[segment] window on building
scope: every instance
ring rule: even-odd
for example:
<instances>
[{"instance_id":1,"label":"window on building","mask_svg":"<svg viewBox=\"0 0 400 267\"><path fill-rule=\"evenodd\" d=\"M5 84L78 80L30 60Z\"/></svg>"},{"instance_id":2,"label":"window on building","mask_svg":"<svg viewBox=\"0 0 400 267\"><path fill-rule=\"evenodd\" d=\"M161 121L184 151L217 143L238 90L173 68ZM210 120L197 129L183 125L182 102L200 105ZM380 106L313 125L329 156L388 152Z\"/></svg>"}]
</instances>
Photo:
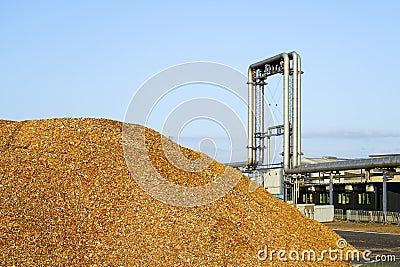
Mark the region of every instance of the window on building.
<instances>
[{"instance_id":1,"label":"window on building","mask_svg":"<svg viewBox=\"0 0 400 267\"><path fill-rule=\"evenodd\" d=\"M371 194L365 193L359 193L358 196L358 204L361 205L367 205L371 204Z\"/></svg>"},{"instance_id":2,"label":"window on building","mask_svg":"<svg viewBox=\"0 0 400 267\"><path fill-rule=\"evenodd\" d=\"M338 194L338 203L341 204L349 204L349 201L350 197L348 193L342 193Z\"/></svg>"},{"instance_id":3,"label":"window on building","mask_svg":"<svg viewBox=\"0 0 400 267\"><path fill-rule=\"evenodd\" d=\"M302 195L302 202L306 204L311 203L313 203L313 194L311 193L306 193Z\"/></svg>"},{"instance_id":4,"label":"window on building","mask_svg":"<svg viewBox=\"0 0 400 267\"><path fill-rule=\"evenodd\" d=\"M322 204L329 204L330 200L329 195L328 193L321 193L319 196L320 200L319 198L319 203Z\"/></svg>"}]
</instances>

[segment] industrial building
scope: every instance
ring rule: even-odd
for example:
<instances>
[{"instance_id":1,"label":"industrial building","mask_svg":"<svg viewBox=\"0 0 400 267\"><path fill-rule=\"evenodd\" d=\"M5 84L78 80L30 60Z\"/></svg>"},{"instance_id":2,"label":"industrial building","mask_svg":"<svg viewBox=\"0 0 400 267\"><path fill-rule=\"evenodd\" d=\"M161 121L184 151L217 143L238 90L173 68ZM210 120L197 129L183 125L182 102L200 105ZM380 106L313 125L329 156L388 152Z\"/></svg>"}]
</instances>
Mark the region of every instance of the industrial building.
<instances>
[{"instance_id":1,"label":"industrial building","mask_svg":"<svg viewBox=\"0 0 400 267\"><path fill-rule=\"evenodd\" d=\"M354 171L343 171L334 177L333 184L333 199L332 203L336 209L351 210L359 210L378 211L383 210L383 172L380 170L374 170L370 171L369 177L366 177L366 172L363 169ZM329 184L330 180L329 174L319 173L309 175L311 179L305 177L305 181L300 186L298 203L305 204L313 203L317 205L323 205L330 204ZM400 180L399 169L395 169L390 177L387 178L387 211L391 211L400 212ZM303 158L302 162L309 164L325 162L339 161L339 159L333 158L323 158L319 159Z\"/></svg>"},{"instance_id":2,"label":"industrial building","mask_svg":"<svg viewBox=\"0 0 400 267\"><path fill-rule=\"evenodd\" d=\"M391 212L391 218L396 218L400 225L400 154L388 155L374 155L364 159L339 159L334 157L314 158L303 157L301 146L301 93L302 89L301 78L303 72L301 66L301 58L297 52L283 53L250 65L248 69L248 159L247 163L235 163L230 165L237 168L277 197L297 207L309 216L316 214L318 209L322 209L324 214L329 211L329 217L333 218L334 210L344 212L349 218L353 211L357 212L380 211L384 213L384 222L387 222L387 213ZM274 75L283 75L283 125L265 125L264 118L264 109L265 103L264 92L267 79ZM282 161L278 162L271 162L271 139L283 136ZM370 220L376 213L369 212ZM321 221L330 219L323 215Z\"/></svg>"}]
</instances>

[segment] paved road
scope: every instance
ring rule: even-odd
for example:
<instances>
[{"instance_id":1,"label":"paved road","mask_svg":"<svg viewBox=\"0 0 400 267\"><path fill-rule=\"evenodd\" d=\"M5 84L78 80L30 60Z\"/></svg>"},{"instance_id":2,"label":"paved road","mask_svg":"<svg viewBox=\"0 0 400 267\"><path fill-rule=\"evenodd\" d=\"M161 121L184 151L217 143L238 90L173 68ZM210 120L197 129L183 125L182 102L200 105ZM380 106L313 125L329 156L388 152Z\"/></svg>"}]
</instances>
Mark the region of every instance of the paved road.
<instances>
[{"instance_id":1,"label":"paved road","mask_svg":"<svg viewBox=\"0 0 400 267\"><path fill-rule=\"evenodd\" d=\"M377 255L396 255L396 262L391 264L386 263L386 264L380 266L400 266L400 234L394 234L376 233L355 231L343 230L333 230L345 239L351 244L355 247L360 250L367 250L367 249L372 251L372 256ZM367 264L362 266L368 266Z\"/></svg>"}]
</instances>

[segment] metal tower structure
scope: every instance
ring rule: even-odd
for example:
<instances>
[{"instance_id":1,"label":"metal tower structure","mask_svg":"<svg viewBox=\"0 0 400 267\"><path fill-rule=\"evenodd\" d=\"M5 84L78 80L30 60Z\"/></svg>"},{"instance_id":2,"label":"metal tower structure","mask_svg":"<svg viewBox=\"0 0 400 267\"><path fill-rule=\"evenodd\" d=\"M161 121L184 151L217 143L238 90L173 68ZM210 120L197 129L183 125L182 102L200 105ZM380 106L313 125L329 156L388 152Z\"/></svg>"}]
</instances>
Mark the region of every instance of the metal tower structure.
<instances>
[{"instance_id":1,"label":"metal tower structure","mask_svg":"<svg viewBox=\"0 0 400 267\"><path fill-rule=\"evenodd\" d=\"M288 53L283 53L250 65L248 69L248 153L248 160L244 172L256 174L260 172L264 174L269 171L269 175L274 177L271 181L275 179L277 183L272 183L272 187L283 188L284 200L287 201L286 192L287 187L291 189L293 203L296 204L299 197L299 181L307 179L319 179L320 175L314 178L310 174L320 173L328 174L330 178L329 187L330 204L333 205L333 181L336 177L340 177L340 172L348 170L360 170L365 173L365 179L368 183L371 171L380 169L383 173L383 211L386 212L386 183L390 174L397 173L395 168L400 168L400 155L389 155L378 158L345 160L315 164L301 164L301 78L302 72L300 55L294 52ZM264 119L264 92L268 77L277 74L283 75L283 125L272 125L265 130ZM279 167L279 172L271 165L270 156L271 146L270 141L271 137L283 135L283 163ZM264 164L265 138L267 138L267 165Z\"/></svg>"},{"instance_id":2,"label":"metal tower structure","mask_svg":"<svg viewBox=\"0 0 400 267\"><path fill-rule=\"evenodd\" d=\"M270 138L274 136L284 135L283 152L283 167L284 171L299 166L301 162L301 74L303 73L301 69L301 57L294 51L290 53L283 53L259 62L250 65L248 69L248 160L247 165L249 169L256 169L260 166L264 165L265 143L265 138L267 138L267 168L270 164ZM265 132L264 117L264 88L267 83L267 78L277 74L283 75L283 118L283 125L276 125L270 126Z\"/></svg>"}]
</instances>

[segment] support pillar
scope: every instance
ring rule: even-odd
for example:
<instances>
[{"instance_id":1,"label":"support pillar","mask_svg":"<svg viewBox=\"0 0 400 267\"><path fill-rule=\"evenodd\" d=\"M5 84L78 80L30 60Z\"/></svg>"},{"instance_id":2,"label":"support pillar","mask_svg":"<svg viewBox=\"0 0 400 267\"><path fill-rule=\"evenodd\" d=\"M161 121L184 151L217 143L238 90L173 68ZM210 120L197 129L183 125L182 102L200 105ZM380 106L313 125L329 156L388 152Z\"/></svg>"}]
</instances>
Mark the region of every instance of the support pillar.
<instances>
[{"instance_id":1,"label":"support pillar","mask_svg":"<svg viewBox=\"0 0 400 267\"><path fill-rule=\"evenodd\" d=\"M384 223L387 223L387 219L386 215L387 209L387 171L383 171L383 201L382 199L383 205L384 221Z\"/></svg>"},{"instance_id":2,"label":"support pillar","mask_svg":"<svg viewBox=\"0 0 400 267\"><path fill-rule=\"evenodd\" d=\"M329 189L329 199L330 197L329 203L330 205L334 205L333 202L334 204L333 199L333 175L334 174L330 173Z\"/></svg>"}]
</instances>

